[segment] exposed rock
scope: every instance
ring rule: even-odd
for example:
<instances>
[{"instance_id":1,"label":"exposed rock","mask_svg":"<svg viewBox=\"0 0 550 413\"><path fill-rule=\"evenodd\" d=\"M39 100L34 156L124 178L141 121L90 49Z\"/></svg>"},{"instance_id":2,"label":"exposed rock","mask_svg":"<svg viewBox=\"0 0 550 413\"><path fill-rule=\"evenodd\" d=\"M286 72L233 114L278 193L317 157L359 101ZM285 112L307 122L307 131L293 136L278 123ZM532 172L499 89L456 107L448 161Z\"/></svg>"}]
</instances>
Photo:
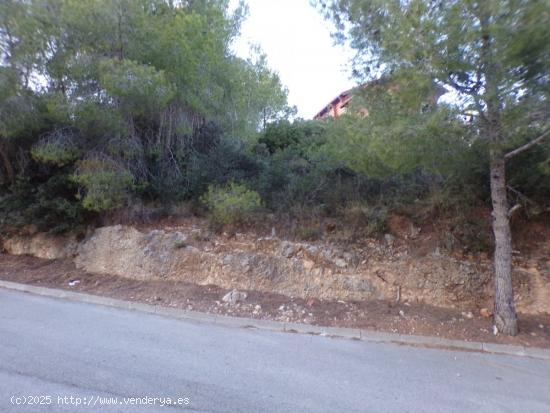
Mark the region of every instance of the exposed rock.
<instances>
[{"instance_id":1,"label":"exposed rock","mask_svg":"<svg viewBox=\"0 0 550 413\"><path fill-rule=\"evenodd\" d=\"M308 245L310 246L306 246L305 249L308 254L313 257L318 256L320 248L314 245Z\"/></svg>"},{"instance_id":2,"label":"exposed rock","mask_svg":"<svg viewBox=\"0 0 550 413\"><path fill-rule=\"evenodd\" d=\"M187 243L187 239L188 237L180 232L175 232L168 237L170 237L169 242L173 243L174 248L183 248L188 247Z\"/></svg>"},{"instance_id":3,"label":"exposed rock","mask_svg":"<svg viewBox=\"0 0 550 413\"><path fill-rule=\"evenodd\" d=\"M340 258L338 258L334 260L334 264L338 267L340 268L344 268L347 267L347 263L344 259Z\"/></svg>"},{"instance_id":4,"label":"exposed rock","mask_svg":"<svg viewBox=\"0 0 550 413\"><path fill-rule=\"evenodd\" d=\"M78 245L77 238L73 235L64 236L45 233L38 233L31 236L15 236L4 241L3 248L7 253L14 255L31 255L39 258L50 259L57 259L72 258L76 253Z\"/></svg>"},{"instance_id":5,"label":"exposed rock","mask_svg":"<svg viewBox=\"0 0 550 413\"><path fill-rule=\"evenodd\" d=\"M386 299L395 301L397 288L399 301L408 302L422 302L436 306L470 308L474 305L488 305L493 294L491 264L488 260L468 260L451 256L442 250L438 256L427 254L420 259L406 253L407 245L403 244L390 248L375 240L366 240L361 249L346 249L327 243L310 244L255 237L243 232L238 239L212 235L207 242L197 239L195 229L184 231L154 230L143 232L131 227L118 225L96 229L78 245L75 238L37 234L25 237L16 237L4 242L4 248L11 254L29 254L44 258L62 258L75 256L74 260L78 267L90 272L103 273L139 279L175 279L202 285L212 284L228 289L264 291L308 299L353 300ZM514 289L518 295L517 309L527 313L550 312L550 285L547 268L527 263L514 271ZM393 235L387 233L386 241L396 239Z\"/></svg>"},{"instance_id":6,"label":"exposed rock","mask_svg":"<svg viewBox=\"0 0 550 413\"><path fill-rule=\"evenodd\" d=\"M241 292L235 289L233 289L233 290L227 293L222 299L222 300L230 305L234 305L238 303L239 302L243 301L247 298L247 294L245 292Z\"/></svg>"},{"instance_id":7,"label":"exposed rock","mask_svg":"<svg viewBox=\"0 0 550 413\"><path fill-rule=\"evenodd\" d=\"M470 311L466 312L462 312L461 315L466 318L468 319L472 319L474 317L472 312Z\"/></svg>"},{"instance_id":8,"label":"exposed rock","mask_svg":"<svg viewBox=\"0 0 550 413\"><path fill-rule=\"evenodd\" d=\"M480 310L480 315L485 318L490 318L492 316L492 312L488 309L487 308L483 308L481 309Z\"/></svg>"},{"instance_id":9,"label":"exposed rock","mask_svg":"<svg viewBox=\"0 0 550 413\"><path fill-rule=\"evenodd\" d=\"M286 258L290 258L298 252L298 247L294 244L291 243L287 241L283 241L281 245L281 255L285 257Z\"/></svg>"},{"instance_id":10,"label":"exposed rock","mask_svg":"<svg viewBox=\"0 0 550 413\"><path fill-rule=\"evenodd\" d=\"M347 251L343 253L343 258L346 260L347 264L356 267L361 261L359 255L353 252L352 252Z\"/></svg>"},{"instance_id":11,"label":"exposed rock","mask_svg":"<svg viewBox=\"0 0 550 413\"><path fill-rule=\"evenodd\" d=\"M363 292L371 294L375 292L376 290L372 283L369 280L360 278L356 276L346 277L344 281L344 286L350 290L355 291Z\"/></svg>"},{"instance_id":12,"label":"exposed rock","mask_svg":"<svg viewBox=\"0 0 550 413\"><path fill-rule=\"evenodd\" d=\"M303 261L303 266L305 270L311 270L314 266L315 265L314 261L308 260L307 259Z\"/></svg>"},{"instance_id":13,"label":"exposed rock","mask_svg":"<svg viewBox=\"0 0 550 413\"><path fill-rule=\"evenodd\" d=\"M79 245L75 262L78 267L90 272L107 273L139 279L160 278L167 278L175 275L178 271L178 266L187 264L189 270L197 269L201 253L197 248L188 246L181 248L179 243L185 243L188 238L182 233L167 233L161 230L154 230L144 234L132 227L117 225L115 226L98 228L89 238Z\"/></svg>"}]
</instances>

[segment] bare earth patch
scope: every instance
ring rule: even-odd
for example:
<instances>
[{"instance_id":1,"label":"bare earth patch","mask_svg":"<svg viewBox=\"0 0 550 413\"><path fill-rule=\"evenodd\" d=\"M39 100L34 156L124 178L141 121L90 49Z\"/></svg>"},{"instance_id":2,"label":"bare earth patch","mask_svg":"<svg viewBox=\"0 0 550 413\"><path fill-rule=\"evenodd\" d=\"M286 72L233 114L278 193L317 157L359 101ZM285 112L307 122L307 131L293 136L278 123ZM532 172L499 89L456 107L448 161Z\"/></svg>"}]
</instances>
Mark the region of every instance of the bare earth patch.
<instances>
[{"instance_id":1,"label":"bare earth patch","mask_svg":"<svg viewBox=\"0 0 550 413\"><path fill-rule=\"evenodd\" d=\"M203 286L179 281L164 280L142 281L115 276L89 273L80 270L69 260L48 260L27 256L16 256L0 254L0 278L9 281L69 290L152 304L212 313L289 322L299 322L325 326L351 327L406 334L424 335L469 341L480 341L550 348L550 315L519 315L520 334L515 337L495 336L492 331L492 320L481 316L475 309L468 311L443 308L420 304L401 303L386 301L366 301L356 302L303 299L276 294L247 291L248 296L244 301L233 305L223 302L222 297L229 291L212 285Z\"/></svg>"}]
</instances>

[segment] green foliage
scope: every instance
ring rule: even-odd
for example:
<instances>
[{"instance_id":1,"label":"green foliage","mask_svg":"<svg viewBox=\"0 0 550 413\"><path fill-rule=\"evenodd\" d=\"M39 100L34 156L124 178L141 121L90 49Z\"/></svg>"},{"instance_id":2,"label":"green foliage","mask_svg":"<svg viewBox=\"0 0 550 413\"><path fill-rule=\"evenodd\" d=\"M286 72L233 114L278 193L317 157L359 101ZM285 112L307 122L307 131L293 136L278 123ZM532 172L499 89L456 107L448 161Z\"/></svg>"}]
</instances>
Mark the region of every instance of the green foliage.
<instances>
[{"instance_id":1,"label":"green foliage","mask_svg":"<svg viewBox=\"0 0 550 413\"><path fill-rule=\"evenodd\" d=\"M234 55L230 49L246 10L242 6L230 15L227 0L168 1L162 0L34 0L0 2L0 171L0 191L6 224L40 222L41 228L69 228L99 214L125 206L137 197L166 205L173 202L205 200L217 225L240 222L263 207L282 215L300 217L311 215L332 217L368 236L383 231L387 214L408 204L421 211L435 197L431 210L452 213L488 199L489 143L479 118L463 123L461 113L480 110L460 92L455 105L433 105L443 86L475 87L480 28L471 24L481 3L453 0L440 9L431 1L394 2L343 0L328 2L328 14L339 19L359 53L357 64L374 59L380 68L363 76L381 79L356 90L347 115L335 121L289 121L295 114L279 77L268 68L266 56L256 47L247 61ZM502 2L486 1L509 11L517 5L518 13L506 13L495 20L495 41L502 49L501 98L504 149L523 144L544 130L548 117L548 35L545 2ZM550 199L548 145L544 143L509 164L510 183L524 204L543 203ZM319 237L320 225L305 226L300 237ZM367 109L367 118L352 114Z\"/></svg>"},{"instance_id":2,"label":"green foliage","mask_svg":"<svg viewBox=\"0 0 550 413\"><path fill-rule=\"evenodd\" d=\"M61 167L71 163L80 158L81 152L74 139L72 132L67 130L61 130L59 131L55 131L39 141L31 148L31 154L33 158L40 162L51 164Z\"/></svg>"},{"instance_id":3,"label":"green foliage","mask_svg":"<svg viewBox=\"0 0 550 413\"><path fill-rule=\"evenodd\" d=\"M283 150L289 147L304 148L308 145L322 141L325 130L322 124L314 121L295 121L291 123L287 120L281 120L281 121L269 123L266 127L258 141L258 143L266 146L270 153L274 153L279 150Z\"/></svg>"},{"instance_id":4,"label":"green foliage","mask_svg":"<svg viewBox=\"0 0 550 413\"><path fill-rule=\"evenodd\" d=\"M224 99L219 101L225 105L217 110L221 113L228 113L229 117L225 119L219 119L218 123L234 137L238 136L249 142L254 142L258 131L265 128L268 123L287 118L296 113L296 108L287 106L287 91L282 85L279 77L268 68L266 56L255 48L255 55L247 61L236 57L232 61L232 67L228 68L232 76L229 84L225 85ZM231 107L231 111L227 112L227 107Z\"/></svg>"},{"instance_id":5,"label":"green foliage","mask_svg":"<svg viewBox=\"0 0 550 413\"><path fill-rule=\"evenodd\" d=\"M87 158L79 162L76 170L71 179L83 188L85 193L82 199L82 204L85 209L97 212L106 211L123 206L129 191L133 189L133 175L128 171L109 159L93 158Z\"/></svg>"},{"instance_id":6,"label":"green foliage","mask_svg":"<svg viewBox=\"0 0 550 413\"><path fill-rule=\"evenodd\" d=\"M217 185L223 185L229 182L247 181L258 173L259 167L255 159L247 154L243 143L239 141L227 139L222 139L220 143L211 150L206 153L198 153L192 156L190 159L187 171L188 183L188 195L192 197L200 196L207 188L210 184Z\"/></svg>"},{"instance_id":7,"label":"green foliage","mask_svg":"<svg viewBox=\"0 0 550 413\"><path fill-rule=\"evenodd\" d=\"M335 22L341 40L349 40L357 52L357 75L363 77L395 74L402 79L402 73L413 73L409 78L424 78L455 92L453 105L461 112L473 116L468 124L464 123L471 136L486 141L494 156L502 156L505 152L533 139L548 129L550 116L550 79L547 75L550 68L550 32L546 29L550 6L547 0L528 1L488 0L481 2L451 0L443 4L428 1L384 2L373 0L335 0L327 2L318 1L325 14ZM367 73L364 68L379 68L377 73ZM399 95L406 95L405 91L397 90Z\"/></svg>"},{"instance_id":8,"label":"green foliage","mask_svg":"<svg viewBox=\"0 0 550 413\"><path fill-rule=\"evenodd\" d=\"M246 9L242 3L231 14L227 0L205 0L177 2L158 0L49 0L0 2L0 183L5 185L0 192L9 192L17 176L45 182L61 170L72 176L74 194L86 210L102 212L121 207L131 195L173 201L199 197L208 185L246 178L254 162L246 155L244 145L233 144L243 140L254 141L258 130L267 122L293 113L286 103L287 93L276 74L268 68L265 56L256 48L252 59L244 60L233 55L231 44L237 34Z\"/></svg>"},{"instance_id":9,"label":"green foliage","mask_svg":"<svg viewBox=\"0 0 550 413\"><path fill-rule=\"evenodd\" d=\"M367 87L367 91L360 94L354 105L361 107L368 107L369 115L365 117L352 113L328 123L326 145L322 148L329 157L344 162L351 168L372 177L388 177L393 175L406 174L420 168L435 174L448 176L462 169L470 151L473 138L469 130L458 118L456 111L443 105L436 107L419 104L423 99L418 100L415 106L409 106L415 101L409 96L409 89L416 90L416 87L409 87L407 78L403 84L400 78L394 78ZM429 88L425 89L424 94L429 101ZM425 88L420 81L414 85Z\"/></svg>"},{"instance_id":10,"label":"green foliage","mask_svg":"<svg viewBox=\"0 0 550 413\"><path fill-rule=\"evenodd\" d=\"M209 186L208 190L201 198L202 202L207 206L210 211L212 224L216 226L240 224L250 220L254 214L260 211L263 205L260 195L256 192L249 189L246 186L232 182L228 185L223 187L215 186Z\"/></svg>"},{"instance_id":11,"label":"green foliage","mask_svg":"<svg viewBox=\"0 0 550 413\"><path fill-rule=\"evenodd\" d=\"M130 126L121 113L108 106L93 101L82 101L77 105L73 105L69 102L67 102L70 108L68 115L72 121L68 125L75 128L79 133L81 146L86 149L91 149L96 142L103 146L111 137L129 137L130 131Z\"/></svg>"},{"instance_id":12,"label":"green foliage","mask_svg":"<svg viewBox=\"0 0 550 413\"><path fill-rule=\"evenodd\" d=\"M93 214L85 210L81 204L74 196L75 187L67 174L59 173L54 175L44 182L34 182L27 179L19 179L8 192L3 192L0 198L0 232L7 234L11 233L27 225L32 224L40 231L47 231L55 233L64 232L70 230L80 230L84 228L85 224L94 218Z\"/></svg>"},{"instance_id":13,"label":"green foliage","mask_svg":"<svg viewBox=\"0 0 550 413\"><path fill-rule=\"evenodd\" d=\"M105 89L108 94L113 97L119 99L120 104L130 113L137 115L150 115L161 110L175 95L174 87L167 80L163 71L158 71L153 67L128 60L109 59L100 62L99 66L100 76L100 83Z\"/></svg>"},{"instance_id":14,"label":"green foliage","mask_svg":"<svg viewBox=\"0 0 550 413\"><path fill-rule=\"evenodd\" d=\"M526 211L533 213L540 212L548 202L550 198L550 140L511 160L508 165L509 186L513 189L510 193L510 197L514 202L522 205Z\"/></svg>"}]
</instances>

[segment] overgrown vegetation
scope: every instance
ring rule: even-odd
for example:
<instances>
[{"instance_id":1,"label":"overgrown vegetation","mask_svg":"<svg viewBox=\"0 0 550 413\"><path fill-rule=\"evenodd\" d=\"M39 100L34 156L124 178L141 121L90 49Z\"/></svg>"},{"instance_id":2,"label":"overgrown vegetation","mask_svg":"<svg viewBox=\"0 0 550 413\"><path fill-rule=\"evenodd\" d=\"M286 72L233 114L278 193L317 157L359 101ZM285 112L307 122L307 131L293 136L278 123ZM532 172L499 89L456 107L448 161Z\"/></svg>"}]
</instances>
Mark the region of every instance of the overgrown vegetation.
<instances>
[{"instance_id":1,"label":"overgrown vegetation","mask_svg":"<svg viewBox=\"0 0 550 413\"><path fill-rule=\"evenodd\" d=\"M258 213L262 207L261 197L257 192L250 190L243 185L232 182L225 187L209 186L208 190L201 198L202 202L207 206L211 213L211 224L215 227L226 225L233 225L245 223L253 218L253 215Z\"/></svg>"},{"instance_id":2,"label":"overgrown vegetation","mask_svg":"<svg viewBox=\"0 0 550 413\"><path fill-rule=\"evenodd\" d=\"M521 193L509 186L510 179L507 167L513 159L548 142L550 137L550 77L550 54L548 24L550 9L548 0L486 0L482 1L452 0L444 2L423 0L382 2L374 0L318 0L317 5L335 24L340 40L347 39L356 50L355 69L359 76L369 76L371 69L375 69L381 77L379 84L387 85L387 98L368 107L370 124L363 136L367 136L368 152L357 157L350 156L361 170L369 167L363 163L373 158L386 169L408 168L423 164L433 172L443 171L441 159L459 159L463 169L470 166L468 159L456 158L456 141L472 145L483 141L486 146L492 208L492 228L494 236L495 304L494 319L496 331L515 336L518 331L512 280L512 237L510 220L522 204L510 205L508 192ZM429 109L427 94L431 85L454 91L455 96L451 111ZM547 160L542 162L531 156L532 165L526 169L538 177L545 174ZM459 114L470 116L470 122L456 122Z\"/></svg>"},{"instance_id":3,"label":"overgrown vegetation","mask_svg":"<svg viewBox=\"0 0 550 413\"><path fill-rule=\"evenodd\" d=\"M4 230L39 220L52 230L88 224L89 219L129 205L138 197L147 202L158 200L167 203L200 197L209 185L248 178L255 169L255 161L246 154L259 129L271 121L291 115L294 110L286 104L286 93L277 76L267 68L265 57L256 48L253 59L244 60L232 54L231 45L246 11L242 4L230 14L226 0L173 1L157 0L35 0L27 2L8 0L0 3L0 205ZM52 191L44 198L41 190L61 181L67 182L63 191ZM47 218L37 216L45 208L56 213Z\"/></svg>"},{"instance_id":4,"label":"overgrown vegetation","mask_svg":"<svg viewBox=\"0 0 550 413\"><path fill-rule=\"evenodd\" d=\"M136 204L162 205L166 210L189 200L207 210L215 227L246 223L253 217L272 215L299 222L292 231L297 238L315 239L327 232L325 219L352 240L387 232L387 219L393 213L406 215L416 222L429 222L435 215L452 219L456 239L476 251L489 249L490 240L469 212L471 208L490 205L488 145L457 106L434 103L442 90L431 79L415 70L391 70L380 80L357 89L349 113L335 121L292 120L293 110L286 102L286 92L277 75L268 69L265 57L256 49L254 59L242 60L232 53L231 44L246 13L243 6L229 14L226 0L171 1L159 0L36 0L25 2L10 0L0 4L0 224L4 233L32 223L41 230L66 231L101 222L101 218ZM530 212L542 211L550 198L548 142L542 144L514 159L508 166L510 193ZM518 142L530 135L518 134Z\"/></svg>"}]
</instances>

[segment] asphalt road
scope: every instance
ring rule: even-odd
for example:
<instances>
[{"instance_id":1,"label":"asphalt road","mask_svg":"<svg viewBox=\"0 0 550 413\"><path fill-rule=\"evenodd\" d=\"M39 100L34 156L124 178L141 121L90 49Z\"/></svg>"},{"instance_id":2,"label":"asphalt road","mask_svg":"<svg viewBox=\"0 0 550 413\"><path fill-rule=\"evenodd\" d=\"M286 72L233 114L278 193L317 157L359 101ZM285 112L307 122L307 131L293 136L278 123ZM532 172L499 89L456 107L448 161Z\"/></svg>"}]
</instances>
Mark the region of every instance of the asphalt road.
<instances>
[{"instance_id":1,"label":"asphalt road","mask_svg":"<svg viewBox=\"0 0 550 413\"><path fill-rule=\"evenodd\" d=\"M400 412L520 412L525 413L550 412L550 362L526 358L426 349L315 336L232 328L171 319L159 316L49 298L0 289L0 412L92 411L105 412L301 412ZM167 406L168 402L180 404Z\"/></svg>"}]
</instances>

